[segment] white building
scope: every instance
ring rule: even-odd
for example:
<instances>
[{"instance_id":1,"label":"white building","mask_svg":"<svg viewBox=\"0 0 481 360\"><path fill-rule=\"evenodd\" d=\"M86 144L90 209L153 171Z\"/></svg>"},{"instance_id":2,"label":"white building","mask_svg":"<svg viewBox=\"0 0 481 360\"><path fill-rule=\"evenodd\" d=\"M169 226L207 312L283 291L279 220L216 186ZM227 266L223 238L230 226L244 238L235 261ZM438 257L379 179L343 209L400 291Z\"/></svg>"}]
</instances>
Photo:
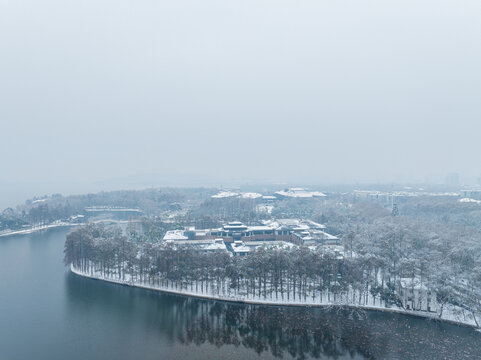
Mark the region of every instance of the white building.
<instances>
[{"instance_id":1,"label":"white building","mask_svg":"<svg viewBox=\"0 0 481 360\"><path fill-rule=\"evenodd\" d=\"M430 290L417 278L401 278L397 285L397 293L405 310L411 310L435 312L437 311L436 293Z\"/></svg>"}]
</instances>

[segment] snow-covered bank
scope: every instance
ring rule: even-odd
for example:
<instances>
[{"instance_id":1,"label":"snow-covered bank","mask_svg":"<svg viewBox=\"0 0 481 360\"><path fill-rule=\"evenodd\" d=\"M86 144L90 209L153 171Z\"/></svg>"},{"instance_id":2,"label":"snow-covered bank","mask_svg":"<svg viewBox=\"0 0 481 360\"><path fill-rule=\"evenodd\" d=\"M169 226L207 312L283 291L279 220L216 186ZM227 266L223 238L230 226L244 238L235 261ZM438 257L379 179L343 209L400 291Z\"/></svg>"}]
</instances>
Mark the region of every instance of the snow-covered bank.
<instances>
[{"instance_id":1,"label":"snow-covered bank","mask_svg":"<svg viewBox=\"0 0 481 360\"><path fill-rule=\"evenodd\" d=\"M365 305L361 305L349 302L348 299L334 300L330 300L328 296L321 300L308 297L301 301L281 299L277 299L273 297L263 299L254 295L234 295L215 293L210 286L206 286L206 290L203 292L193 290L194 286L191 286L191 290L183 289L180 290L171 283L169 286L162 286L147 282L131 281L127 275L125 280L118 279L117 276L104 276L96 273L86 272L80 270L71 265L70 268L71 272L77 275L93 279L124 285L173 294L198 298L205 299L246 304L267 305L276 306L333 307L338 306L363 309L364 310L390 312L413 316L421 317L474 328L478 328L474 319L462 310L453 306L446 306L441 317L434 313L418 311L408 311L396 306L387 307L375 305L375 300L369 302Z\"/></svg>"},{"instance_id":2,"label":"snow-covered bank","mask_svg":"<svg viewBox=\"0 0 481 360\"><path fill-rule=\"evenodd\" d=\"M25 234L29 234L40 231L48 229L56 228L61 227L66 227L80 225L82 224L74 224L66 222L57 222L52 224L35 226L26 229L18 230L9 230L1 232L0 233L0 237L4 237L8 236Z\"/></svg>"},{"instance_id":3,"label":"snow-covered bank","mask_svg":"<svg viewBox=\"0 0 481 360\"><path fill-rule=\"evenodd\" d=\"M60 221L53 222L55 223L44 225L39 225L20 230L10 230L0 231L0 237L3 237L17 235L29 234L37 232L44 230L62 227L66 227L79 226L88 225L85 222L81 223L75 223ZM97 224L101 223L114 224L118 224L118 225L131 223L136 221L123 220L107 219L102 219L91 222Z\"/></svg>"}]
</instances>

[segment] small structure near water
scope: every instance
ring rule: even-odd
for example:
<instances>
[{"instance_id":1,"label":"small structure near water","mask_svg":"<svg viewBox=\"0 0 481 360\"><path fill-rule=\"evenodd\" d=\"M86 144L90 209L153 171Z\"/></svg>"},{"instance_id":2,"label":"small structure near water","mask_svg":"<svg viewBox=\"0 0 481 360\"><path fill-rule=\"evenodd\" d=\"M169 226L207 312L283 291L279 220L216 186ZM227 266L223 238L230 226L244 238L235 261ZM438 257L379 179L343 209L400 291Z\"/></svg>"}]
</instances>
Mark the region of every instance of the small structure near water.
<instances>
[{"instance_id":1,"label":"small structure near water","mask_svg":"<svg viewBox=\"0 0 481 360\"><path fill-rule=\"evenodd\" d=\"M430 290L417 278L401 278L397 285L397 294L401 301L403 308L407 310L412 310L434 312L438 311L437 310L436 292Z\"/></svg>"}]
</instances>

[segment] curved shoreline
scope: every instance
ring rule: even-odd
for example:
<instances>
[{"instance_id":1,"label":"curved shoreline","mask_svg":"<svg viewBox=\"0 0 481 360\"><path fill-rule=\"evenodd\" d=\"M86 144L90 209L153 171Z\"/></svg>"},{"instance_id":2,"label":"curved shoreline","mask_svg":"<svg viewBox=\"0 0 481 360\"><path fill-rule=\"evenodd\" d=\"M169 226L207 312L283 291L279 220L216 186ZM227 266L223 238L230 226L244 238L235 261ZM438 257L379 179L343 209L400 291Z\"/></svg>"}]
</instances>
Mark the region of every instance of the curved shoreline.
<instances>
[{"instance_id":1,"label":"curved shoreline","mask_svg":"<svg viewBox=\"0 0 481 360\"><path fill-rule=\"evenodd\" d=\"M476 325L460 321L442 318L435 315L405 311L407 310L389 308L347 304L309 304L298 302L293 302L287 303L281 302L252 300L246 299L240 299L233 297L202 294L165 288L161 288L138 284L125 281L105 278L93 275L87 274L74 268L73 265L70 265L70 271L74 274L81 277L98 280L125 286L133 287L175 295L200 299L248 305L254 305L275 306L282 307L286 306L291 307L309 307L314 308L341 307L371 311L394 313L404 315L422 318L446 323L454 325L472 328L474 330L481 331Z\"/></svg>"},{"instance_id":2,"label":"curved shoreline","mask_svg":"<svg viewBox=\"0 0 481 360\"><path fill-rule=\"evenodd\" d=\"M0 231L0 237L5 237L19 235L25 235L47 230L64 227L68 227L83 226L89 223L74 223L59 221L50 224L34 226L27 228L19 230L12 230ZM126 223L129 221L110 219L102 219L100 220L94 221L91 223L98 223L113 222L119 224Z\"/></svg>"},{"instance_id":3,"label":"curved shoreline","mask_svg":"<svg viewBox=\"0 0 481 360\"><path fill-rule=\"evenodd\" d=\"M76 224L63 222L59 222L59 223L50 224L31 227L25 229L17 230L10 230L2 232L0 232L0 237L5 237L17 235L25 235L34 233L39 232L44 230L48 230L56 228L83 225L81 224Z\"/></svg>"}]
</instances>

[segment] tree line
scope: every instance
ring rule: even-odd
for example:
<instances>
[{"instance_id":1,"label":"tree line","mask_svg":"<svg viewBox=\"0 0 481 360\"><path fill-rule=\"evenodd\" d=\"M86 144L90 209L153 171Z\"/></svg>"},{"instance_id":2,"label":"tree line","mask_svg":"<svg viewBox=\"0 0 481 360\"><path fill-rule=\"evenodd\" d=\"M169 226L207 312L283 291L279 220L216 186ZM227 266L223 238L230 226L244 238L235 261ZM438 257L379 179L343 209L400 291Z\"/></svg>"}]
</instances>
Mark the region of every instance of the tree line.
<instances>
[{"instance_id":1,"label":"tree line","mask_svg":"<svg viewBox=\"0 0 481 360\"><path fill-rule=\"evenodd\" d=\"M247 256L241 257L234 257L225 252L202 252L191 246L174 247L170 244L149 241L146 237L133 233L126 235L118 228L110 228L100 225L90 225L75 229L68 234L65 245L65 262L84 272L122 280L161 286L169 286L181 290L265 299L272 299L288 301L305 301L309 299L324 301L336 301L347 300L365 304L368 296L377 296L378 303L391 304L396 302L393 296L393 286L381 267L382 263L373 258L365 257L342 258L337 254L329 252L313 251L305 247L285 248L258 248Z\"/></svg>"},{"instance_id":2,"label":"tree line","mask_svg":"<svg viewBox=\"0 0 481 360\"><path fill-rule=\"evenodd\" d=\"M376 236L362 228L355 234L348 234L343 241L351 242L352 252L348 245L344 256L319 248L313 250L305 247L283 248L268 248L260 247L243 257L231 256L226 252L202 252L191 246L174 247L151 237L133 232L127 233L119 228L108 228L101 225L91 225L75 229L68 234L65 245L65 262L86 273L111 279L188 292L240 299L266 300L284 302L333 303L355 305L402 306L396 295L396 284L401 277L421 277L424 284L437 293L441 313L445 304L454 304L473 315L481 311L478 294L481 277L473 273L468 287L465 282L455 283L456 278L451 277L442 269L434 269L436 261L432 265L426 255L415 257L416 252L411 249L421 235L414 233L406 224L398 223L377 231ZM450 266L467 266L465 257L470 254L449 254ZM443 245L442 240L433 251L439 251L438 257L446 256L442 253ZM366 242L370 244L368 249L362 249ZM362 236L367 237L368 241L360 242Z\"/></svg>"}]
</instances>

